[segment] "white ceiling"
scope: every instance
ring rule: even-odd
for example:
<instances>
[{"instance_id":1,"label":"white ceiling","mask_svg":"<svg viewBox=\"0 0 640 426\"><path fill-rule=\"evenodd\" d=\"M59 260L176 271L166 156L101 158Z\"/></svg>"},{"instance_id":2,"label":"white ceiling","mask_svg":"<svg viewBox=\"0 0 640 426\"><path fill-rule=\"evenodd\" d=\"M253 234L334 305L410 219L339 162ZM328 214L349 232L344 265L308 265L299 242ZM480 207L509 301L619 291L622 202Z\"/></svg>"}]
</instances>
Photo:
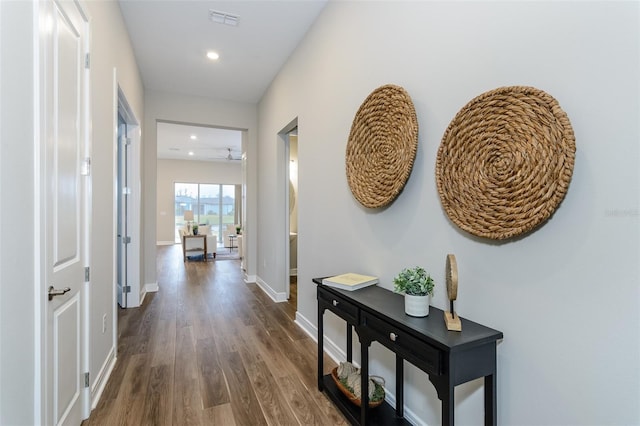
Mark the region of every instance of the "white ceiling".
<instances>
[{"instance_id":1,"label":"white ceiling","mask_svg":"<svg viewBox=\"0 0 640 426\"><path fill-rule=\"evenodd\" d=\"M186 0L120 0L119 4L129 33L145 89L154 90L242 102L257 103L282 66L299 43L326 4L326 0L244 0L222 1ZM215 23L209 19L209 10L226 12L240 17L236 27ZM211 61L205 55L208 50L215 50L221 57L216 61Z\"/></svg>"},{"instance_id":2,"label":"white ceiling","mask_svg":"<svg viewBox=\"0 0 640 426\"><path fill-rule=\"evenodd\" d=\"M157 122L157 158L164 159L172 159L206 161L239 161L241 156L242 131L169 123ZM231 154L232 160L227 157Z\"/></svg>"},{"instance_id":3,"label":"white ceiling","mask_svg":"<svg viewBox=\"0 0 640 426\"><path fill-rule=\"evenodd\" d=\"M243 0L221 1L187 0L118 0L129 33L145 89L241 102L257 103L279 71L324 7L327 0ZM166 158L211 161L226 157L230 147L234 158L240 158L241 132L165 123L158 123L158 158ZM237 27L212 22L209 18L210 10L229 13L239 17ZM217 61L211 61L205 55L211 49L221 55ZM189 139L190 134L196 134L200 137L194 142ZM188 155L189 149L195 152L193 157Z\"/></svg>"}]
</instances>

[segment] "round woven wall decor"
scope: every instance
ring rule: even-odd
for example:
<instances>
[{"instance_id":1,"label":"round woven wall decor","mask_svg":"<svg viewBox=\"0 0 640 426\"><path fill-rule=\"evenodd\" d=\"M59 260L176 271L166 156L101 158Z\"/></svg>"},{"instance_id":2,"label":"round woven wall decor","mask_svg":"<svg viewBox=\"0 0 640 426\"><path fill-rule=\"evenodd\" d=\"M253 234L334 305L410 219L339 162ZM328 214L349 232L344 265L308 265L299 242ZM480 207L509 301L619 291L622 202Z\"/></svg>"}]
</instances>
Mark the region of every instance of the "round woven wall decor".
<instances>
[{"instance_id":1,"label":"round woven wall decor","mask_svg":"<svg viewBox=\"0 0 640 426\"><path fill-rule=\"evenodd\" d=\"M346 149L346 171L348 183L355 198L365 207L376 208L385 206L393 201L402 190L411 172L416 153L418 140L418 123L413 103L407 92L401 87L394 85L384 85L374 90L364 101L357 112L353 121Z\"/></svg>"},{"instance_id":2,"label":"round woven wall decor","mask_svg":"<svg viewBox=\"0 0 640 426\"><path fill-rule=\"evenodd\" d=\"M514 86L499 88L485 93L472 100L458 112L446 130L438 151L436 166L436 178L439 195L446 214L460 228L476 236L499 240L510 238L528 232L549 218L565 196L572 176L576 150L574 133L568 117L553 97L541 90L531 87Z\"/></svg>"}]
</instances>

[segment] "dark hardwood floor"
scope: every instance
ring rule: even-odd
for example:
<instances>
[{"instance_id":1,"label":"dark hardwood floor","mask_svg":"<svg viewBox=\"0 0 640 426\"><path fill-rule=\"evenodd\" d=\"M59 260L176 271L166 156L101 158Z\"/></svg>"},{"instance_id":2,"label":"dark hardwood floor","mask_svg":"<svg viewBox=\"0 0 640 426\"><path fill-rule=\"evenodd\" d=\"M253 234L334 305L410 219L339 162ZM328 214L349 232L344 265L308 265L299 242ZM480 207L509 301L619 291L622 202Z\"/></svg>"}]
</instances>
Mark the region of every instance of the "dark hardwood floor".
<instances>
[{"instance_id":1,"label":"dark hardwood floor","mask_svg":"<svg viewBox=\"0 0 640 426\"><path fill-rule=\"evenodd\" d=\"M243 283L238 260L183 263L180 245L158 247L158 280L160 292L147 295L141 308L119 310L119 335L118 360L98 405L84 425L342 425L346 423L341 414L317 388L316 367L316 344L294 323L295 305L287 303L276 304L255 285ZM326 373L336 365L325 355Z\"/></svg>"}]
</instances>

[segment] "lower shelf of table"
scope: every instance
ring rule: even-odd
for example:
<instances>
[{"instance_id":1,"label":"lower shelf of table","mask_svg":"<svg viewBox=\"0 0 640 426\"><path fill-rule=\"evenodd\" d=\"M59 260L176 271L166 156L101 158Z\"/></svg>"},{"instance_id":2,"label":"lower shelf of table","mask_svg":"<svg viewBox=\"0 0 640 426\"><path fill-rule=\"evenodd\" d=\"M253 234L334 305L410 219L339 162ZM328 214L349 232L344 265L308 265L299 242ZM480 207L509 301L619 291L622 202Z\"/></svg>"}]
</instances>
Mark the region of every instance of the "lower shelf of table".
<instances>
[{"instance_id":1,"label":"lower shelf of table","mask_svg":"<svg viewBox=\"0 0 640 426\"><path fill-rule=\"evenodd\" d=\"M325 375L323 378L324 391L330 399L343 414L350 423L354 425L360 424L360 408L351 402L338 388L330 375ZM378 425L382 426L391 425L411 425L408 421L403 418L396 417L395 409L386 402L377 407L369 409L367 425Z\"/></svg>"}]
</instances>

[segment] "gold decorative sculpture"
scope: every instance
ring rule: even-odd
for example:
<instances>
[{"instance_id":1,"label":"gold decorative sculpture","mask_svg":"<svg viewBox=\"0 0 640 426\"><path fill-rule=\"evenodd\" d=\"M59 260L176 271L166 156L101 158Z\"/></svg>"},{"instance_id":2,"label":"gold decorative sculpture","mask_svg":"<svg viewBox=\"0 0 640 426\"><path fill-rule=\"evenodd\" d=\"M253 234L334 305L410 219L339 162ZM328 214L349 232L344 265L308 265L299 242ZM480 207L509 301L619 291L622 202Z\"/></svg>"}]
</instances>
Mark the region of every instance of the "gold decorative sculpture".
<instances>
[{"instance_id":1,"label":"gold decorative sculpture","mask_svg":"<svg viewBox=\"0 0 640 426\"><path fill-rule=\"evenodd\" d=\"M455 312L454 307L454 302L457 298L458 284L458 276L456 259L453 254L448 254L446 261L446 281L448 297L450 302L450 311L445 311L444 313L445 323L449 331L460 331L462 330L460 318Z\"/></svg>"}]
</instances>

